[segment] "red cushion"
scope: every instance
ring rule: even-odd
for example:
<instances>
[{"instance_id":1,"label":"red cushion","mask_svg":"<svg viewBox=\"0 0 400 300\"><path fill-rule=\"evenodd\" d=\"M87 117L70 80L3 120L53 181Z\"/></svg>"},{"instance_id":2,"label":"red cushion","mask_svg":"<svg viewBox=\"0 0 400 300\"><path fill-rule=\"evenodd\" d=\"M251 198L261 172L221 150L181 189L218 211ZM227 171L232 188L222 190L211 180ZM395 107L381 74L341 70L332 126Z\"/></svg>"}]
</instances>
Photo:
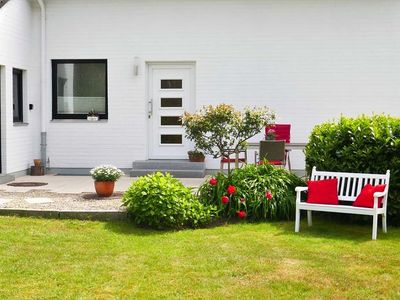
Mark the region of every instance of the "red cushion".
<instances>
[{"instance_id":1,"label":"red cushion","mask_svg":"<svg viewBox=\"0 0 400 300\"><path fill-rule=\"evenodd\" d=\"M272 161L267 161L267 164L272 165L282 165L284 164L283 161L277 160L270 160ZM259 160L258 165L263 165L264 163L264 161L260 161Z\"/></svg>"},{"instance_id":2,"label":"red cushion","mask_svg":"<svg viewBox=\"0 0 400 300\"><path fill-rule=\"evenodd\" d=\"M366 184L368 185L365 185L356 199L353 203L353 206L362 207L373 208L374 202L374 196L373 196L375 192L382 192L384 191L386 186L385 184L376 186L372 186L371 184ZM378 200L378 207L382 207L383 197L379 197Z\"/></svg>"},{"instance_id":3,"label":"red cushion","mask_svg":"<svg viewBox=\"0 0 400 300\"><path fill-rule=\"evenodd\" d=\"M308 194L307 203L326 204L332 204L337 205L339 202L337 192L338 181L335 177L334 179L330 179L314 181L307 181L308 189Z\"/></svg>"},{"instance_id":4,"label":"red cushion","mask_svg":"<svg viewBox=\"0 0 400 300\"><path fill-rule=\"evenodd\" d=\"M234 162L237 160L234 158L229 158L223 157L222 159L221 157L221 162L226 163L230 162ZM247 160L244 158L239 158L238 161L240 162L244 162Z\"/></svg>"}]
</instances>

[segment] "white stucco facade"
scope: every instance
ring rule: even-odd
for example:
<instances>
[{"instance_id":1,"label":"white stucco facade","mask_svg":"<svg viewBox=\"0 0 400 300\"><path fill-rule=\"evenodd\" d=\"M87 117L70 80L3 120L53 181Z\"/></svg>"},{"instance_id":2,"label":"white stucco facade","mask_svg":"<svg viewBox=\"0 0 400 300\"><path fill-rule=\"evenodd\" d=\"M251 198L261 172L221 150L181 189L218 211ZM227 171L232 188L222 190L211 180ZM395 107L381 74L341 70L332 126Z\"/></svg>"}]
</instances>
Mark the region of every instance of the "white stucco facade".
<instances>
[{"instance_id":1,"label":"white stucco facade","mask_svg":"<svg viewBox=\"0 0 400 300\"><path fill-rule=\"evenodd\" d=\"M89 168L102 163L110 163L122 168L130 168L133 161L148 158L149 137L147 112L148 90L148 64L157 62L192 63L195 67L194 107L225 102L237 107L266 105L276 111L278 123L292 123L292 142L305 143L314 125L343 115L354 116L365 113L389 113L396 116L400 115L400 2L395 0L353 0L345 1L323 0L262 0L180 1L176 0L156 1L118 0L110 1L88 0L46 0L46 58L47 78L45 96L46 107L47 153L52 168ZM39 11L31 1L11 0L0 11L0 64L4 75L2 94L2 144L7 173L24 169L30 161L40 155L39 101L40 95L40 24ZM99 122L52 120L51 108L52 102L51 59L107 59L108 75L108 120ZM28 102L37 104L38 108L28 112L29 126L16 127L12 125L10 81L12 66L28 70ZM302 169L305 163L301 153L292 152L293 169ZM218 168L218 162L207 158L207 168ZM139 66L139 75L134 74L135 56Z\"/></svg>"},{"instance_id":2,"label":"white stucco facade","mask_svg":"<svg viewBox=\"0 0 400 300\"><path fill-rule=\"evenodd\" d=\"M24 0L15 0L7 3L4 7L0 9L0 35L1 101L1 139L2 161L2 173L7 174L26 170L31 163L32 165L34 158L40 158L40 53L40 16L36 5L32 2ZM13 124L13 85L12 81L13 67L24 71L23 75L24 81L23 89L24 93L23 124ZM29 104L33 104L33 109L29 111Z\"/></svg>"}]
</instances>

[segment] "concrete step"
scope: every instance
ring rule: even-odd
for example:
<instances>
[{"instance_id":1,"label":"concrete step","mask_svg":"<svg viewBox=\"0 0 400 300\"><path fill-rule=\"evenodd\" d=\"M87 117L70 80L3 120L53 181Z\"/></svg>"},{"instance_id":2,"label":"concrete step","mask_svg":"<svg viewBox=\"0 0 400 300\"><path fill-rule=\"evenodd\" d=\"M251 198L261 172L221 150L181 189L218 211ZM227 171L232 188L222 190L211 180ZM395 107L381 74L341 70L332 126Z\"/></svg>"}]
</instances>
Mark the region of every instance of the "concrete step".
<instances>
[{"instance_id":1,"label":"concrete step","mask_svg":"<svg viewBox=\"0 0 400 300\"><path fill-rule=\"evenodd\" d=\"M156 172L166 173L170 173L172 175L177 178L201 178L205 177L205 169L201 170L179 170L173 169L175 170L167 169L156 169L158 170L152 169L132 169L130 172L130 176L133 177L137 177L142 176Z\"/></svg>"},{"instance_id":2,"label":"concrete step","mask_svg":"<svg viewBox=\"0 0 400 300\"><path fill-rule=\"evenodd\" d=\"M188 160L139 160L133 162L133 169L136 170L205 170L205 162L191 162Z\"/></svg>"}]
</instances>

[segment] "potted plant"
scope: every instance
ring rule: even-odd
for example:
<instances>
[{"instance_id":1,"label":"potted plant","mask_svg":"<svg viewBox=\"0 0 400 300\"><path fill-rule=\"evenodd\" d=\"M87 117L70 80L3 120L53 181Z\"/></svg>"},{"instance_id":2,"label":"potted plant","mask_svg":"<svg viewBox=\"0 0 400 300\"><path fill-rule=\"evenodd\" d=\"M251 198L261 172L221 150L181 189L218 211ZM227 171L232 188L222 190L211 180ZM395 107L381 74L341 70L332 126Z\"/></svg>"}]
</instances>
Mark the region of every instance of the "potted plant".
<instances>
[{"instance_id":1,"label":"potted plant","mask_svg":"<svg viewBox=\"0 0 400 300\"><path fill-rule=\"evenodd\" d=\"M98 121L99 119L99 115L93 108L92 110L88 112L87 116L87 120L90 121Z\"/></svg>"},{"instance_id":2,"label":"potted plant","mask_svg":"<svg viewBox=\"0 0 400 300\"><path fill-rule=\"evenodd\" d=\"M93 168L90 173L95 182L94 182L97 195L101 197L108 197L112 195L114 190L115 183L120 177L124 175L122 171L116 167L111 165L103 165Z\"/></svg>"},{"instance_id":3,"label":"potted plant","mask_svg":"<svg viewBox=\"0 0 400 300\"><path fill-rule=\"evenodd\" d=\"M194 150L188 151L189 161L192 162L204 162L205 158L205 157L204 153L196 149Z\"/></svg>"}]
</instances>

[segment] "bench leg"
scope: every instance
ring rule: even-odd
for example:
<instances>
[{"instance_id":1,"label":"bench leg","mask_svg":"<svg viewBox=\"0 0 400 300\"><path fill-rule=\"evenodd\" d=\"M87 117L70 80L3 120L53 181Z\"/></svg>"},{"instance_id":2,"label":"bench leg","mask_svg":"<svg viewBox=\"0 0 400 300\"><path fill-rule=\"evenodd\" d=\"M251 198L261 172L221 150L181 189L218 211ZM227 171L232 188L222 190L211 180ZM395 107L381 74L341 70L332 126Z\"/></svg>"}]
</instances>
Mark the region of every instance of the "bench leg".
<instances>
[{"instance_id":1,"label":"bench leg","mask_svg":"<svg viewBox=\"0 0 400 300\"><path fill-rule=\"evenodd\" d=\"M387 233L387 219L385 214L382 214L382 229L384 233Z\"/></svg>"},{"instance_id":2,"label":"bench leg","mask_svg":"<svg viewBox=\"0 0 400 300\"><path fill-rule=\"evenodd\" d=\"M378 220L378 216L379 215L375 214L373 216L372 236L372 240L376 240L377 238L377 234Z\"/></svg>"},{"instance_id":3,"label":"bench leg","mask_svg":"<svg viewBox=\"0 0 400 300\"><path fill-rule=\"evenodd\" d=\"M311 227L312 225L312 211L308 210L307 212L307 216L308 226Z\"/></svg>"},{"instance_id":4,"label":"bench leg","mask_svg":"<svg viewBox=\"0 0 400 300\"><path fill-rule=\"evenodd\" d=\"M295 232L299 232L300 230L300 210L296 208L295 224Z\"/></svg>"}]
</instances>

